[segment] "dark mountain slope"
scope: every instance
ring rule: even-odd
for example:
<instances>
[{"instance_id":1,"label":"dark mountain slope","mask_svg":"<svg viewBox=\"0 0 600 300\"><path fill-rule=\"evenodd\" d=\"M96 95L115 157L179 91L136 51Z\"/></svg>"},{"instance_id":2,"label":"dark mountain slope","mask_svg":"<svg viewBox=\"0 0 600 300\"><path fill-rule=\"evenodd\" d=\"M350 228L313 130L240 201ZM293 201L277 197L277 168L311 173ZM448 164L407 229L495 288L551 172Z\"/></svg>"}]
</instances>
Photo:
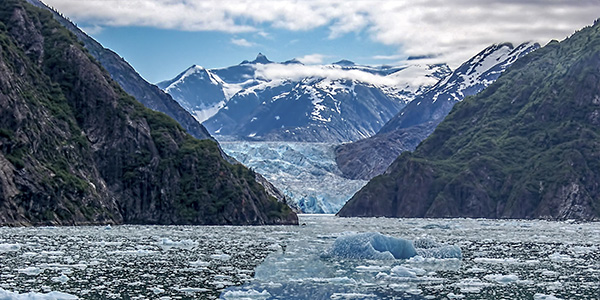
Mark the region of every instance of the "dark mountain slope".
<instances>
[{"instance_id":1,"label":"dark mountain slope","mask_svg":"<svg viewBox=\"0 0 600 300\"><path fill-rule=\"evenodd\" d=\"M114 80L129 94L133 96L140 102L152 110L163 112L179 122L184 129L193 136L199 139L207 139L212 138L205 128L198 122L169 95L165 93L158 87L145 81L126 61L117 54L109 49L105 48L100 44L58 13L53 11L56 19L58 21L70 31L75 34L80 41L82 41L89 52L109 73ZM38 0L26 0L32 5L45 9L49 8Z\"/></svg>"},{"instance_id":2,"label":"dark mountain slope","mask_svg":"<svg viewBox=\"0 0 600 300\"><path fill-rule=\"evenodd\" d=\"M481 93L456 105L448 116L424 142L412 153L404 153L391 165L384 175L376 177L352 198L340 212L340 216L446 217L585 219L599 219L600 212L600 23L584 29L561 43L553 42L515 62L497 81Z\"/></svg>"},{"instance_id":3,"label":"dark mountain slope","mask_svg":"<svg viewBox=\"0 0 600 300\"><path fill-rule=\"evenodd\" d=\"M149 223L154 224L268 224L297 223L296 217L287 206L276 201L255 181L253 172L240 165L231 165L222 158L217 143L211 140L197 140L187 134L179 124L165 115L145 108L132 97L125 93L103 68L96 62L71 33L54 20L51 13L17 0L3 0L0 7L0 225L45 224Z\"/></svg>"},{"instance_id":4,"label":"dark mountain slope","mask_svg":"<svg viewBox=\"0 0 600 300\"><path fill-rule=\"evenodd\" d=\"M540 47L537 43L524 43L515 47L509 43L491 45L464 63L445 78L441 80L431 88L418 96L393 117L379 130L377 134L368 138L339 146L336 150L336 160L340 169L347 178L368 180L383 173L400 153L414 150L419 143L427 137L446 116L455 104L468 96L477 94L498 78L502 72L519 58Z\"/></svg>"}]
</instances>

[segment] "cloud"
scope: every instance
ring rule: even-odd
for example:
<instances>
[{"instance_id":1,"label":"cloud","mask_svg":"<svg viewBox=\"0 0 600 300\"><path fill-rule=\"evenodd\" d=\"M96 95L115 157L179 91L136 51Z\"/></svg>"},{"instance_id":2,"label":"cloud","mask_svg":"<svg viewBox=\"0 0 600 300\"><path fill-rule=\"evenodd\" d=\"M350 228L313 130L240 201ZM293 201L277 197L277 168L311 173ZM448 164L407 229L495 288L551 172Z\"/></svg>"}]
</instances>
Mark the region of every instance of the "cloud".
<instances>
[{"instance_id":1,"label":"cloud","mask_svg":"<svg viewBox=\"0 0 600 300\"><path fill-rule=\"evenodd\" d=\"M377 60L401 60L406 58L406 55L398 54L396 55L375 55L371 57L372 59Z\"/></svg>"},{"instance_id":2,"label":"cloud","mask_svg":"<svg viewBox=\"0 0 600 300\"><path fill-rule=\"evenodd\" d=\"M333 65L302 65L294 64L290 65L276 64L259 64L255 66L256 71L255 76L259 78L263 78L274 81L279 80L289 80L298 81L307 78L326 78L330 80L355 80L369 84L400 87L409 86L416 88L422 85L432 85L436 83L437 79L425 75L431 74L427 67L416 65L411 65L401 71L397 72L390 76L384 76L375 74L358 69L343 69L342 67Z\"/></svg>"},{"instance_id":3,"label":"cloud","mask_svg":"<svg viewBox=\"0 0 600 300\"><path fill-rule=\"evenodd\" d=\"M322 64L324 60L327 56L326 56L322 54L309 54L311 55L306 55L302 57L297 58L297 60L298 60L304 64Z\"/></svg>"},{"instance_id":4,"label":"cloud","mask_svg":"<svg viewBox=\"0 0 600 300\"><path fill-rule=\"evenodd\" d=\"M80 29L86 33L86 34L91 35L97 34L101 33L104 29L104 28L98 25L93 25L91 26L80 26Z\"/></svg>"},{"instance_id":5,"label":"cloud","mask_svg":"<svg viewBox=\"0 0 600 300\"><path fill-rule=\"evenodd\" d=\"M250 42L243 38L239 39L232 38L231 41L232 44L243 47L252 47L256 45L255 43Z\"/></svg>"},{"instance_id":6,"label":"cloud","mask_svg":"<svg viewBox=\"0 0 600 300\"><path fill-rule=\"evenodd\" d=\"M553 39L563 39L578 29L590 24L600 16L600 0L491 0L487 1L475 0L386 0L322 0L279 0L215 0L193 1L171 0L133 0L129 1L115 0L44 0L73 19L100 26L148 26L160 28L191 31L218 31L230 33L254 32L258 33L269 28L297 31L303 31L326 27L329 31L329 38L334 39L349 33L364 32L374 41L387 45L397 46L400 53L415 56L433 55L455 66L491 44L502 42L518 43L532 40L544 44Z\"/></svg>"}]
</instances>

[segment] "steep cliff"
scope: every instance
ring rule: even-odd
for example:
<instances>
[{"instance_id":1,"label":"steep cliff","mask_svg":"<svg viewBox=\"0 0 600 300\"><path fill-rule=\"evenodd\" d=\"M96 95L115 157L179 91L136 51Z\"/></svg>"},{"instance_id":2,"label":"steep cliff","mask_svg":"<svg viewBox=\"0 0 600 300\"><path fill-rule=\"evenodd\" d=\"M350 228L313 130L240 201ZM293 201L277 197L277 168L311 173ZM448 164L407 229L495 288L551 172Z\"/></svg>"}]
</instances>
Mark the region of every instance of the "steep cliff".
<instances>
[{"instance_id":1,"label":"steep cliff","mask_svg":"<svg viewBox=\"0 0 600 300\"><path fill-rule=\"evenodd\" d=\"M153 110L165 113L175 120L189 133L196 138L201 139L210 139L212 138L206 129L198 122L169 95L156 86L145 81L124 59L114 52L106 48L82 31L76 26L57 12L53 11L56 20L75 35L84 45L88 51L109 73L114 80L129 94L133 96L145 106ZM49 9L45 4L38 0L26 0L31 4L43 9Z\"/></svg>"},{"instance_id":2,"label":"steep cliff","mask_svg":"<svg viewBox=\"0 0 600 300\"><path fill-rule=\"evenodd\" d=\"M583 29L561 43L555 41L515 62L498 80L481 93L456 104L448 116L414 152L402 154L383 175L376 177L352 198L340 212L340 216L448 217L587 219L598 219L600 215L600 62L600 23Z\"/></svg>"},{"instance_id":3,"label":"steep cliff","mask_svg":"<svg viewBox=\"0 0 600 300\"><path fill-rule=\"evenodd\" d=\"M232 165L222 158L218 145L210 139L196 140L177 123L166 115L145 108L121 88L70 32L53 19L53 14L17 0L4 0L0 5L0 225L129 223L162 224L287 224L298 223L295 214L285 205L268 196L263 187L256 182L254 173L240 165Z\"/></svg>"},{"instance_id":4,"label":"steep cliff","mask_svg":"<svg viewBox=\"0 0 600 300\"><path fill-rule=\"evenodd\" d=\"M336 160L339 167L347 178L368 180L383 173L400 153L414 150L419 143L426 138L447 115L455 104L462 100L467 96L475 95L491 84L516 60L532 51L539 48L539 43L524 43L515 47L509 43L491 45L464 63L446 77L441 80L432 87L419 95L392 118L379 130L377 134L365 139L339 146L336 150Z\"/></svg>"}]
</instances>

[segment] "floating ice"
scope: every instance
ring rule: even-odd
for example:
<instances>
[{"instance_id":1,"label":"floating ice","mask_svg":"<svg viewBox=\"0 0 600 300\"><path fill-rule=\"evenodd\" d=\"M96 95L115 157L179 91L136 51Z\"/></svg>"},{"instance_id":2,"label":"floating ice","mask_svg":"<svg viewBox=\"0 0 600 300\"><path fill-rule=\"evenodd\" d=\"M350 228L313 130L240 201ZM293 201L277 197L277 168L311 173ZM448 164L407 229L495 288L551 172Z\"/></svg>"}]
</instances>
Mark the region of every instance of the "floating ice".
<instances>
[{"instance_id":1,"label":"floating ice","mask_svg":"<svg viewBox=\"0 0 600 300\"><path fill-rule=\"evenodd\" d=\"M199 293L208 292L211 290L204 288L199 288L186 287L182 288L178 288L177 290L181 292L188 293Z\"/></svg>"},{"instance_id":2,"label":"floating ice","mask_svg":"<svg viewBox=\"0 0 600 300\"><path fill-rule=\"evenodd\" d=\"M63 275L51 278L51 280L55 282L62 283L64 284L65 283L69 280L69 276L68 278L65 274L61 274Z\"/></svg>"},{"instance_id":3,"label":"floating ice","mask_svg":"<svg viewBox=\"0 0 600 300\"><path fill-rule=\"evenodd\" d=\"M77 296L65 293L53 291L48 293L40 293L32 292L21 294L17 292L13 292L7 291L0 287L0 299L15 300L72 300L79 299Z\"/></svg>"},{"instance_id":4,"label":"floating ice","mask_svg":"<svg viewBox=\"0 0 600 300\"><path fill-rule=\"evenodd\" d=\"M546 270L544 270L541 272L542 276L549 277L556 277L560 274L554 271Z\"/></svg>"},{"instance_id":5,"label":"floating ice","mask_svg":"<svg viewBox=\"0 0 600 300\"><path fill-rule=\"evenodd\" d=\"M388 236L373 232L374 233L366 233L347 235L342 236L337 238L332 247L325 254L326 257L335 257L355 259L373 259L382 260L405 259L418 255L411 241Z\"/></svg>"},{"instance_id":6,"label":"floating ice","mask_svg":"<svg viewBox=\"0 0 600 300\"><path fill-rule=\"evenodd\" d=\"M354 293L334 293L331 297L330 299L334 300L351 299L378 299L377 295L370 294Z\"/></svg>"},{"instance_id":7,"label":"floating ice","mask_svg":"<svg viewBox=\"0 0 600 300\"><path fill-rule=\"evenodd\" d=\"M465 298L465 296L461 294L458 294L450 293L447 295L448 299L460 299Z\"/></svg>"},{"instance_id":8,"label":"floating ice","mask_svg":"<svg viewBox=\"0 0 600 300\"><path fill-rule=\"evenodd\" d=\"M0 244L0 253L9 252L16 252L20 250L21 248L22 247L18 244Z\"/></svg>"},{"instance_id":9,"label":"floating ice","mask_svg":"<svg viewBox=\"0 0 600 300\"><path fill-rule=\"evenodd\" d=\"M487 287L491 285L490 283L484 282L477 278L465 278L467 279L463 279L455 284L453 285L461 289L462 294L463 293L479 293L482 289Z\"/></svg>"},{"instance_id":10,"label":"floating ice","mask_svg":"<svg viewBox=\"0 0 600 300\"><path fill-rule=\"evenodd\" d=\"M539 293L538 293L534 295L534 300L563 300L560 298L558 298L552 295L547 295Z\"/></svg>"},{"instance_id":11,"label":"floating ice","mask_svg":"<svg viewBox=\"0 0 600 300\"><path fill-rule=\"evenodd\" d=\"M558 253L554 253L550 255L549 254L549 259L555 262L569 262L573 260L569 255L562 254Z\"/></svg>"},{"instance_id":12,"label":"floating ice","mask_svg":"<svg viewBox=\"0 0 600 300\"><path fill-rule=\"evenodd\" d=\"M210 263L205 261L197 260L198 261L189 262L190 266L195 267L206 267L210 265Z\"/></svg>"},{"instance_id":13,"label":"floating ice","mask_svg":"<svg viewBox=\"0 0 600 300\"><path fill-rule=\"evenodd\" d=\"M43 272L45 270L35 267L28 267L26 268L17 270L18 272L29 276L36 276Z\"/></svg>"},{"instance_id":14,"label":"floating ice","mask_svg":"<svg viewBox=\"0 0 600 300\"><path fill-rule=\"evenodd\" d=\"M210 256L211 258L216 260L227 261L231 259L231 256L227 254L214 254Z\"/></svg>"},{"instance_id":15,"label":"floating ice","mask_svg":"<svg viewBox=\"0 0 600 300\"><path fill-rule=\"evenodd\" d=\"M473 261L477 263L494 264L517 264L522 263L518 260L513 258L475 258Z\"/></svg>"},{"instance_id":16,"label":"floating ice","mask_svg":"<svg viewBox=\"0 0 600 300\"><path fill-rule=\"evenodd\" d=\"M265 290L261 292L256 291L251 289L252 290L244 291L228 291L223 294L222 297L223 298L227 300L241 299L248 300L255 300L253 299L260 300L265 300L272 296L272 295Z\"/></svg>"},{"instance_id":17,"label":"floating ice","mask_svg":"<svg viewBox=\"0 0 600 300\"><path fill-rule=\"evenodd\" d=\"M517 275L511 274L507 275L497 274L492 274L484 276L484 279L488 281L492 281L503 284L507 284L517 282L519 279Z\"/></svg>"},{"instance_id":18,"label":"floating ice","mask_svg":"<svg viewBox=\"0 0 600 300\"><path fill-rule=\"evenodd\" d=\"M454 245L443 245L429 239L422 239L414 241L388 236L375 232L346 235L337 238L333 245L324 255L324 257L335 257L355 259L370 259L381 260L408 259L416 256L440 258L462 258L462 254L460 248Z\"/></svg>"},{"instance_id":19,"label":"floating ice","mask_svg":"<svg viewBox=\"0 0 600 300\"><path fill-rule=\"evenodd\" d=\"M395 275L399 277L403 277L416 278L417 276L416 272L415 272L412 270L402 266L396 266L391 270Z\"/></svg>"},{"instance_id":20,"label":"floating ice","mask_svg":"<svg viewBox=\"0 0 600 300\"><path fill-rule=\"evenodd\" d=\"M190 240L174 241L165 237L158 242L158 246L162 248L164 250L169 250L173 248L181 249L190 250L198 246L198 242L197 242Z\"/></svg>"}]
</instances>

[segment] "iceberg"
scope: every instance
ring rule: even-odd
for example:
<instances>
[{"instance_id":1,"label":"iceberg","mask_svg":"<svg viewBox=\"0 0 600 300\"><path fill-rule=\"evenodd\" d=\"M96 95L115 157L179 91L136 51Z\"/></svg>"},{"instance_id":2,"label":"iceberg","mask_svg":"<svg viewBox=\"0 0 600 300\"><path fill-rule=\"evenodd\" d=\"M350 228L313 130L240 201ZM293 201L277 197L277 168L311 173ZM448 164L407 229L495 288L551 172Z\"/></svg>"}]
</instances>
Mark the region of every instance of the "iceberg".
<instances>
[{"instance_id":1,"label":"iceberg","mask_svg":"<svg viewBox=\"0 0 600 300\"><path fill-rule=\"evenodd\" d=\"M396 259L408 259L416 256L420 256L428 258L437 258L444 259L451 258L462 259L462 254L461 249L455 245L450 245L440 244L430 239L421 239L413 241L389 236L376 232L368 232L370 233L351 234L338 237L327 252L322 256L326 258L332 257L355 259L391 260Z\"/></svg>"},{"instance_id":2,"label":"iceberg","mask_svg":"<svg viewBox=\"0 0 600 300\"><path fill-rule=\"evenodd\" d=\"M77 296L61 292L54 291L47 293L42 293L32 292L21 294L17 292L11 292L0 288L0 299L23 300L75 300L80 298Z\"/></svg>"},{"instance_id":3,"label":"iceberg","mask_svg":"<svg viewBox=\"0 0 600 300\"><path fill-rule=\"evenodd\" d=\"M16 252L20 250L21 248L20 244L0 244L0 253L9 252Z\"/></svg>"}]
</instances>

